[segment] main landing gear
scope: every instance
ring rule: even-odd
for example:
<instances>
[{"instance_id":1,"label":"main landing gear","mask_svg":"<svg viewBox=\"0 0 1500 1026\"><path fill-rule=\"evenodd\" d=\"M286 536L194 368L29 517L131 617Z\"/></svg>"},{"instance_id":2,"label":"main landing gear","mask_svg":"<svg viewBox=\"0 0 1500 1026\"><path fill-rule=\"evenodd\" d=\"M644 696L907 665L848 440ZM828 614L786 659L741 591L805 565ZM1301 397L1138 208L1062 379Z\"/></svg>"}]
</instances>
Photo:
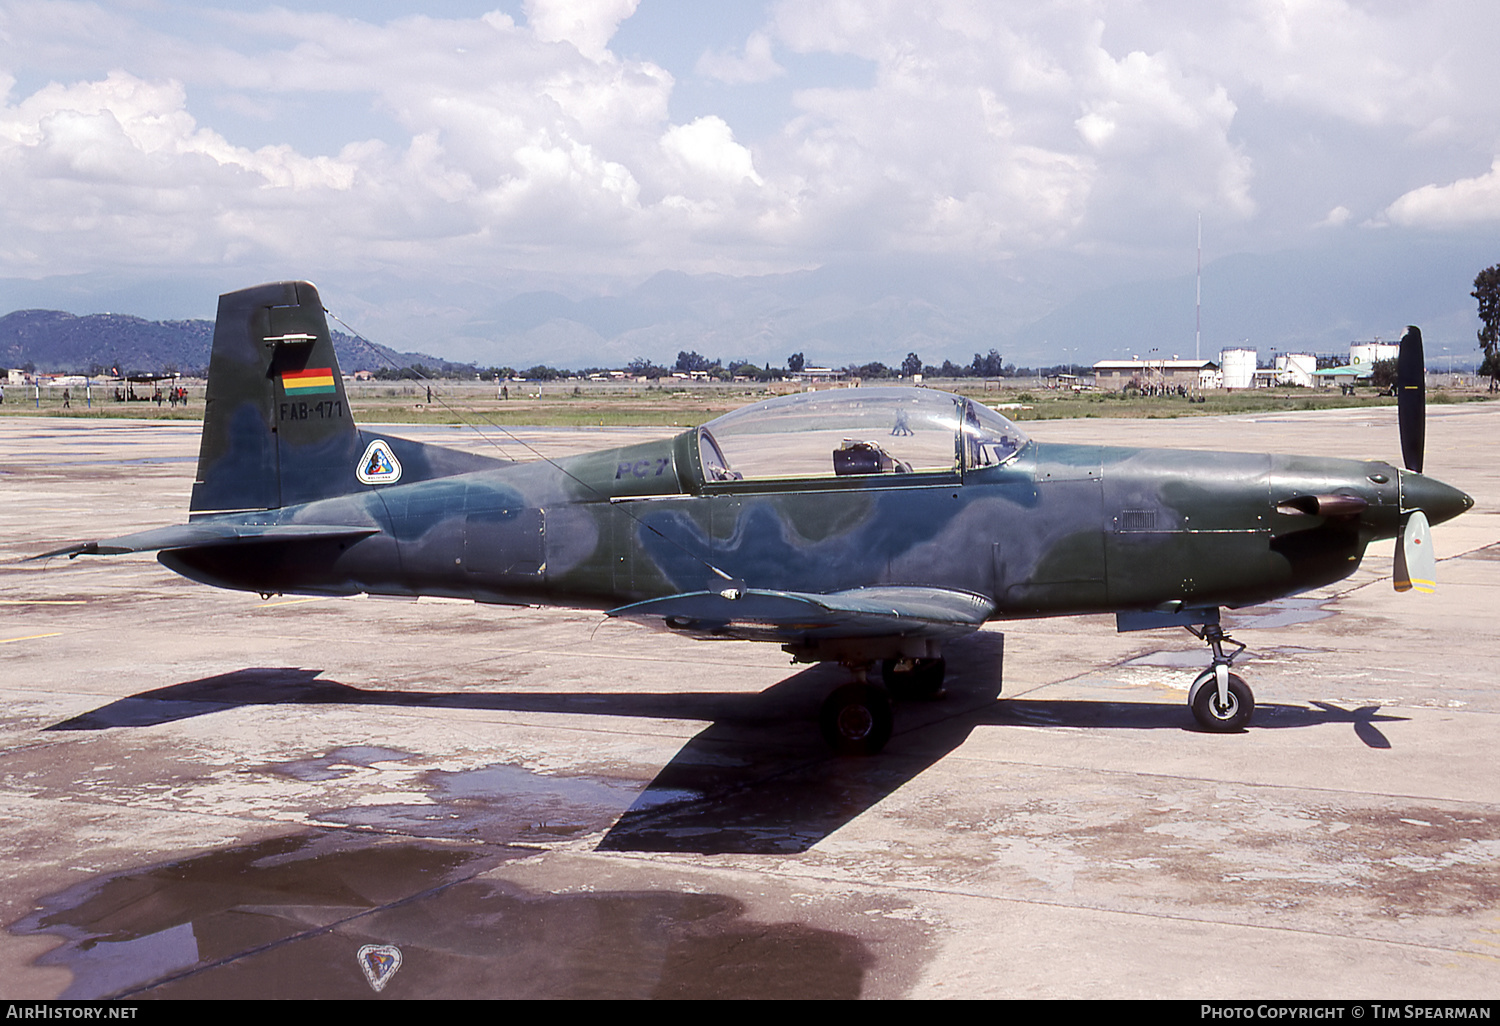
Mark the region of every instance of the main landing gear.
<instances>
[{"instance_id":1,"label":"main landing gear","mask_svg":"<svg viewBox=\"0 0 1500 1026\"><path fill-rule=\"evenodd\" d=\"M914 659L887 659L880 664L883 684L873 684L868 680L873 663L845 663L854 674L855 680L834 690L823 703L819 716L821 731L826 742L835 753L842 755L873 755L882 750L891 736L894 720L892 699L933 699L942 696L946 662L941 658L918 658Z\"/></svg>"},{"instance_id":2,"label":"main landing gear","mask_svg":"<svg viewBox=\"0 0 1500 1026\"><path fill-rule=\"evenodd\" d=\"M1252 691L1242 678L1230 671L1233 660L1245 650L1246 646L1227 636L1218 623L1209 623L1198 629L1187 625L1188 630L1208 644L1213 654L1211 665L1195 679L1189 691L1188 704L1201 727L1211 732L1232 732L1241 730L1250 722L1255 703ZM1237 647L1235 651L1226 655L1223 648L1226 642Z\"/></svg>"}]
</instances>

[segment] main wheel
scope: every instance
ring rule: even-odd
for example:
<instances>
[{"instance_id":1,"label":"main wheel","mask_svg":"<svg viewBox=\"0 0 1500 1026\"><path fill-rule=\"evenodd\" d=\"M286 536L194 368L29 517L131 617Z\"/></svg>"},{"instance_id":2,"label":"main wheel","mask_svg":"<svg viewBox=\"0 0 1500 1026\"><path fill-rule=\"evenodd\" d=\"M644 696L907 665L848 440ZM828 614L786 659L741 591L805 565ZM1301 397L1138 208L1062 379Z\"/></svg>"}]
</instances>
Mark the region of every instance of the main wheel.
<instances>
[{"instance_id":1,"label":"main wheel","mask_svg":"<svg viewBox=\"0 0 1500 1026\"><path fill-rule=\"evenodd\" d=\"M889 699L884 690L868 684L851 683L834 690L823 703L820 713L820 725L825 740L836 753L843 755L873 755L882 750L890 737L893 725L893 716Z\"/></svg>"},{"instance_id":2,"label":"main wheel","mask_svg":"<svg viewBox=\"0 0 1500 1026\"><path fill-rule=\"evenodd\" d=\"M1190 695L1190 705L1196 719L1205 730L1216 732L1228 732L1239 731L1249 724L1254 709L1254 699L1252 691L1242 678L1232 673L1228 675L1228 703L1220 705L1216 676L1211 667L1196 679Z\"/></svg>"},{"instance_id":3,"label":"main wheel","mask_svg":"<svg viewBox=\"0 0 1500 1026\"><path fill-rule=\"evenodd\" d=\"M903 699L931 700L942 696L945 676L945 660L941 658L919 658L915 659L890 659L882 662L882 677L887 687L895 697Z\"/></svg>"}]
</instances>

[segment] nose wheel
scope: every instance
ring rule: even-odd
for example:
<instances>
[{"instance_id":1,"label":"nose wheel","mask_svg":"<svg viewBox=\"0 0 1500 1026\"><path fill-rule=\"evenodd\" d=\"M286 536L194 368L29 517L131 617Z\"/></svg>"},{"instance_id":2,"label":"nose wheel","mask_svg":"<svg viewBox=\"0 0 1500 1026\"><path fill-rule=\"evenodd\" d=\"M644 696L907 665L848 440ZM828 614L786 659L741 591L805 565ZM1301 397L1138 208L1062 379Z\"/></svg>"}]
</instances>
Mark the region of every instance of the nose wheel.
<instances>
[{"instance_id":1,"label":"nose wheel","mask_svg":"<svg viewBox=\"0 0 1500 1026\"><path fill-rule=\"evenodd\" d=\"M1214 732L1232 732L1241 730L1248 725L1254 709L1254 699L1252 691L1242 678L1235 674L1227 673L1222 696L1217 676L1217 667L1210 667L1196 679L1190 691L1189 704L1198 723L1206 730Z\"/></svg>"},{"instance_id":2,"label":"nose wheel","mask_svg":"<svg viewBox=\"0 0 1500 1026\"><path fill-rule=\"evenodd\" d=\"M1230 671L1233 660L1245 650L1246 646L1228 637L1216 622L1204 626L1201 632L1191 627L1186 628L1208 644L1213 654L1211 665L1195 679L1189 691L1188 702L1195 718L1203 729L1213 732L1234 732L1242 730L1249 724L1255 704L1253 692L1243 679ZM1223 648L1226 642L1237 647L1235 651L1226 655Z\"/></svg>"}]
</instances>

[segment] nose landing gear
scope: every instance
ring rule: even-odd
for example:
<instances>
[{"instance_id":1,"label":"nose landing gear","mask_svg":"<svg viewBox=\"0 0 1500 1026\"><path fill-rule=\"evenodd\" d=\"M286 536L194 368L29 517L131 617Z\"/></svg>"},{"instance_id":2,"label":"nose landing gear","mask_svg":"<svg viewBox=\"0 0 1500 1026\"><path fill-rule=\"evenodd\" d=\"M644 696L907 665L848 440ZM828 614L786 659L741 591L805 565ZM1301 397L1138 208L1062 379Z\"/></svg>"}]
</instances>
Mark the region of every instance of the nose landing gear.
<instances>
[{"instance_id":1,"label":"nose landing gear","mask_svg":"<svg viewBox=\"0 0 1500 1026\"><path fill-rule=\"evenodd\" d=\"M1232 732L1242 730L1250 721L1255 705L1253 693L1243 679L1229 671L1234 659L1244 651L1246 646L1227 636L1218 623L1208 623L1199 630L1190 625L1185 628L1208 644L1213 654L1211 665L1195 679L1189 691L1189 705L1200 726L1211 732ZM1226 642L1237 647L1235 651L1226 655L1223 648Z\"/></svg>"}]
</instances>

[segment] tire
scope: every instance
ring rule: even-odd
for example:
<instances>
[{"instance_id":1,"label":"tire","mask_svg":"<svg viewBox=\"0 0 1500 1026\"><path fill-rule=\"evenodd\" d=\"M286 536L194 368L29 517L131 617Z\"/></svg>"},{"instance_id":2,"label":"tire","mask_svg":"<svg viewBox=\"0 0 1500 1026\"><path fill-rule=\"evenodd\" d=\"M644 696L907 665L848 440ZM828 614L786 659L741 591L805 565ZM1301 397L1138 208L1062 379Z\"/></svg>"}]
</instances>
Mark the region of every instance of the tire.
<instances>
[{"instance_id":1,"label":"tire","mask_svg":"<svg viewBox=\"0 0 1500 1026\"><path fill-rule=\"evenodd\" d=\"M886 660L882 662L882 678L893 696L899 699L932 700L942 696L945 676L945 660L941 658L921 658L908 660Z\"/></svg>"},{"instance_id":2,"label":"tire","mask_svg":"<svg viewBox=\"0 0 1500 1026\"><path fill-rule=\"evenodd\" d=\"M1190 699L1192 711L1200 726L1211 732L1234 732L1242 730L1248 725L1254 710L1254 699L1252 691L1242 678L1232 673L1228 675L1228 691L1229 701L1227 707L1220 707L1218 700L1218 688L1214 672L1210 668L1196 680Z\"/></svg>"},{"instance_id":3,"label":"tire","mask_svg":"<svg viewBox=\"0 0 1500 1026\"><path fill-rule=\"evenodd\" d=\"M852 683L838 688L827 697L820 711L820 726L825 740L833 751L840 755L874 755L883 749L892 734L893 716L889 699L883 689L868 684Z\"/></svg>"}]
</instances>

